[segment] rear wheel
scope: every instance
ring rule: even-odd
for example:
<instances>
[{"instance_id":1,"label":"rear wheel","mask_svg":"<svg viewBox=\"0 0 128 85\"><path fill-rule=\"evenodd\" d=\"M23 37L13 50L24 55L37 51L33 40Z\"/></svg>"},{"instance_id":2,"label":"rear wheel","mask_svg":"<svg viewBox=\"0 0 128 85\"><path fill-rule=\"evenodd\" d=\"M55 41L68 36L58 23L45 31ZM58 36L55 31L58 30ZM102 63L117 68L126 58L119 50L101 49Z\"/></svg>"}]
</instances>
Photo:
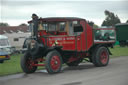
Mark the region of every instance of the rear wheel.
<instances>
[{"instance_id":1,"label":"rear wheel","mask_svg":"<svg viewBox=\"0 0 128 85\"><path fill-rule=\"evenodd\" d=\"M37 61L33 61L31 56L29 52L27 52L24 54L25 55L21 57L21 66L22 70L26 73L34 73L36 71L37 67L38 66L33 66L33 64L37 64L38 62Z\"/></svg>"},{"instance_id":2,"label":"rear wheel","mask_svg":"<svg viewBox=\"0 0 128 85\"><path fill-rule=\"evenodd\" d=\"M109 53L107 48L105 47L97 47L94 52L92 57L92 61L94 65L99 67L102 66L107 66L109 61Z\"/></svg>"},{"instance_id":3,"label":"rear wheel","mask_svg":"<svg viewBox=\"0 0 128 85\"><path fill-rule=\"evenodd\" d=\"M52 73L57 73L61 71L62 63L62 59L60 54L56 51L52 51L50 52L46 55L46 57L45 66L47 71L49 72L47 73L54 74Z\"/></svg>"}]
</instances>

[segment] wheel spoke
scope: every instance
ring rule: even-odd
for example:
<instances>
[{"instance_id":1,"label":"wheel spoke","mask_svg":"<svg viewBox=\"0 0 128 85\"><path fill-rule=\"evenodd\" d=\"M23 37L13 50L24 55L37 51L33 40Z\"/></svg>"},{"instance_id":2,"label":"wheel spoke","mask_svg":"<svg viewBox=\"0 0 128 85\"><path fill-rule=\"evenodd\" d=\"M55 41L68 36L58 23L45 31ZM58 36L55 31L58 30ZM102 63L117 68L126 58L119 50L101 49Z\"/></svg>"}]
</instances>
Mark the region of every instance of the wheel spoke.
<instances>
[{"instance_id":1,"label":"wheel spoke","mask_svg":"<svg viewBox=\"0 0 128 85\"><path fill-rule=\"evenodd\" d=\"M55 70L59 69L60 65L60 61L59 56L53 56L51 60L51 67L54 71Z\"/></svg>"},{"instance_id":2,"label":"wheel spoke","mask_svg":"<svg viewBox=\"0 0 128 85\"><path fill-rule=\"evenodd\" d=\"M101 56L100 57L101 61L103 64L107 63L108 56L106 51L105 50L101 52Z\"/></svg>"}]
</instances>

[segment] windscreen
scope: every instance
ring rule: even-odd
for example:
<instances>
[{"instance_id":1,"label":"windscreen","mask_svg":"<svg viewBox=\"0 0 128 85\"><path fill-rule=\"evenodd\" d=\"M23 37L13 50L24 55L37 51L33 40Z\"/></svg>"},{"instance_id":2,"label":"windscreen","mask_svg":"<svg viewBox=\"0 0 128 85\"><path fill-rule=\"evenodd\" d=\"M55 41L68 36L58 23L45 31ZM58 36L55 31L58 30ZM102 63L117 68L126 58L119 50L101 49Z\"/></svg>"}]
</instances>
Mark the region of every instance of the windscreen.
<instances>
[{"instance_id":1,"label":"windscreen","mask_svg":"<svg viewBox=\"0 0 128 85\"><path fill-rule=\"evenodd\" d=\"M55 22L53 23L49 22L47 23L43 23L42 25L44 30L49 31L65 31L65 22Z\"/></svg>"},{"instance_id":2,"label":"windscreen","mask_svg":"<svg viewBox=\"0 0 128 85\"><path fill-rule=\"evenodd\" d=\"M7 39L0 39L0 46L5 46L9 45L9 43Z\"/></svg>"},{"instance_id":3,"label":"windscreen","mask_svg":"<svg viewBox=\"0 0 128 85\"><path fill-rule=\"evenodd\" d=\"M43 26L44 30L51 31L56 31L57 27L56 23L44 23Z\"/></svg>"}]
</instances>

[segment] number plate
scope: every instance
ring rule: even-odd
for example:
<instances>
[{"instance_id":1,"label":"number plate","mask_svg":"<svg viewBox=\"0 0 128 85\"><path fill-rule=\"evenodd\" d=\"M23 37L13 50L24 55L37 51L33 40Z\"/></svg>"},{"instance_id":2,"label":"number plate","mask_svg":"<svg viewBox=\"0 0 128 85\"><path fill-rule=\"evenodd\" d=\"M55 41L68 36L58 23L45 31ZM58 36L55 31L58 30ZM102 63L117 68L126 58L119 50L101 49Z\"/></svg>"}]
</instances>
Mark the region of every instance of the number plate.
<instances>
[{"instance_id":1,"label":"number plate","mask_svg":"<svg viewBox=\"0 0 128 85\"><path fill-rule=\"evenodd\" d=\"M0 58L5 58L7 56L0 56Z\"/></svg>"}]
</instances>

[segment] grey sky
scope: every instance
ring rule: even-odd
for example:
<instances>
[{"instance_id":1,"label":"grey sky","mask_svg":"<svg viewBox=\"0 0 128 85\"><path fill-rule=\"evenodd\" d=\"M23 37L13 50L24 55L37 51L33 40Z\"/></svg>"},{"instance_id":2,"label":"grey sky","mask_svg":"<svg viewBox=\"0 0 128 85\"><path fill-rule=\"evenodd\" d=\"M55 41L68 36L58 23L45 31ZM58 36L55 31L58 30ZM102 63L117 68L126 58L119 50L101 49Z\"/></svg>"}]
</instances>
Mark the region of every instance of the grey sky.
<instances>
[{"instance_id":1,"label":"grey sky","mask_svg":"<svg viewBox=\"0 0 128 85\"><path fill-rule=\"evenodd\" d=\"M102 22L105 18L104 12L105 10L109 10L109 11L113 12L118 15L122 22L126 22L127 19L128 21L128 1L126 0L119 0L107 1L103 0L101 1L95 0L87 1L77 1L79 0L71 1L72 0L68 1L63 0L59 1L52 0L50 1L42 1L26 0L28 1L22 0L23 1L17 0L2 0L1 3L1 18L0 22L7 22L11 25L19 25L21 23L25 23L29 20L31 19L31 14L34 13L38 14L39 16L43 18L44 17L79 17L84 18L88 20L94 21L96 24L101 25Z\"/></svg>"}]
</instances>

